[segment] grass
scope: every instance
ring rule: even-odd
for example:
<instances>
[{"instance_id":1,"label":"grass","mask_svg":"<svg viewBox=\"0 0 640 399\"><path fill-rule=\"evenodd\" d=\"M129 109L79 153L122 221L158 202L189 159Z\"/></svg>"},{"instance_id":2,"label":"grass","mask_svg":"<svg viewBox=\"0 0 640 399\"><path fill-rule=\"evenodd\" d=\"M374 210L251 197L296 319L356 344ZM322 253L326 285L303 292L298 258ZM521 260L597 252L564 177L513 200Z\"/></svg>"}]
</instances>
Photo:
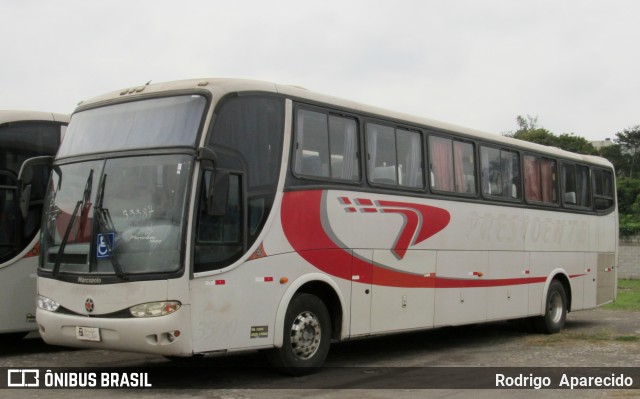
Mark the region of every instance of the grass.
<instances>
[{"instance_id":1,"label":"grass","mask_svg":"<svg viewBox=\"0 0 640 399\"><path fill-rule=\"evenodd\" d=\"M607 329L602 330L585 332L579 331L574 331L564 330L562 334L552 335L532 335L527 338L527 344L535 346L551 346L558 345L570 341L587 341L591 343L617 341L615 342L633 343L640 342L640 337L635 335L617 335L614 331Z\"/></svg>"},{"instance_id":2,"label":"grass","mask_svg":"<svg viewBox=\"0 0 640 399\"><path fill-rule=\"evenodd\" d=\"M619 337L615 337L616 342L617 341L626 342L636 342L640 341L640 337L636 336L617 336Z\"/></svg>"},{"instance_id":3,"label":"grass","mask_svg":"<svg viewBox=\"0 0 640 399\"><path fill-rule=\"evenodd\" d=\"M593 343L616 341L614 342L633 343L640 342L640 336L632 335L619 335L611 329L605 329L596 331L578 331L564 330L562 334L550 335L530 335L527 339L527 344L534 346L549 346L560 345L569 341L585 341Z\"/></svg>"},{"instance_id":4,"label":"grass","mask_svg":"<svg viewBox=\"0 0 640 399\"><path fill-rule=\"evenodd\" d=\"M605 305L603 309L613 310L636 311L640 311L640 280L618 280L618 289L616 302L611 304Z\"/></svg>"}]
</instances>

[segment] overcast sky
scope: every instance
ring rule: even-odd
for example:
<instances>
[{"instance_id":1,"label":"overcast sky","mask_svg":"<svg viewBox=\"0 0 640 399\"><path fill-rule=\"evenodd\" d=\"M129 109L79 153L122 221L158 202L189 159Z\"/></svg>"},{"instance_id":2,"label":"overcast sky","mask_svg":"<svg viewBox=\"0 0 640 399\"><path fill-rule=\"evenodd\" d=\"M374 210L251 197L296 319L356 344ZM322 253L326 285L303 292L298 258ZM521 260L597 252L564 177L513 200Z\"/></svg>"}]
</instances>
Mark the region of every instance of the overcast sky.
<instances>
[{"instance_id":1,"label":"overcast sky","mask_svg":"<svg viewBox=\"0 0 640 399\"><path fill-rule=\"evenodd\" d=\"M460 0L312 1L120 0L98 1L76 0L0 0L0 109L27 109L71 113L80 100L146 82L208 77L242 77L303 86L314 91L499 134L516 129L516 115L537 115L539 125L557 134L570 133L599 141L640 122L640 1L605 0Z\"/></svg>"}]
</instances>

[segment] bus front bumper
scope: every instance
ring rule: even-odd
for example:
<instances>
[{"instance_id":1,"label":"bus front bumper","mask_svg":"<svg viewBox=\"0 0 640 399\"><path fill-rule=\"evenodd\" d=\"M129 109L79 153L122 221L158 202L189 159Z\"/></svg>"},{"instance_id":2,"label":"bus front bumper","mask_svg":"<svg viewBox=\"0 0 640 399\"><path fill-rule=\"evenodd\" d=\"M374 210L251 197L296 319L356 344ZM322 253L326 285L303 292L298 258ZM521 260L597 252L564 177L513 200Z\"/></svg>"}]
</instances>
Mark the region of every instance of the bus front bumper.
<instances>
[{"instance_id":1,"label":"bus front bumper","mask_svg":"<svg viewBox=\"0 0 640 399\"><path fill-rule=\"evenodd\" d=\"M180 309L171 315L142 318L110 318L90 317L57 313L40 309L36 309L36 319L42 339L48 344L81 348L104 349L163 355L183 356L192 354L190 323L190 309L189 305L183 305Z\"/></svg>"}]
</instances>

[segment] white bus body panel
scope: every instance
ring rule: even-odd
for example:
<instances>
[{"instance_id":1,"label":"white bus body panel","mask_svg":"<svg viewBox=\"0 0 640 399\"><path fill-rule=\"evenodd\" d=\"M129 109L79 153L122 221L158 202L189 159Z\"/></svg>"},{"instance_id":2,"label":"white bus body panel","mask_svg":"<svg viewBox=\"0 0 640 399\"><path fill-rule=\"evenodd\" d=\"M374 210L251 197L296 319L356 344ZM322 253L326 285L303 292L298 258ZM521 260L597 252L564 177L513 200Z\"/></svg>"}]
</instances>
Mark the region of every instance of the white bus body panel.
<instances>
[{"instance_id":1,"label":"white bus body panel","mask_svg":"<svg viewBox=\"0 0 640 399\"><path fill-rule=\"evenodd\" d=\"M38 234L34 239L19 255L4 263L0 264L0 291L6 300L0 301L0 315L2 315L2 327L1 332L6 333L32 331L38 329L35 320L36 304L37 267L38 261L37 252L32 251L39 238Z\"/></svg>"},{"instance_id":2,"label":"white bus body panel","mask_svg":"<svg viewBox=\"0 0 640 399\"><path fill-rule=\"evenodd\" d=\"M433 326L434 320L434 309L433 305L435 289L429 288L402 288L383 286L374 286L372 290L371 311L371 333L378 333L396 330L404 330L429 327ZM408 250L402 259L406 262L408 271L426 276L436 273L436 251L428 251ZM393 267L399 267L397 260L389 250L374 250L373 263L377 265L389 265ZM378 280L376 274L381 272L377 267L373 272L374 281Z\"/></svg>"},{"instance_id":3,"label":"white bus body panel","mask_svg":"<svg viewBox=\"0 0 640 399\"><path fill-rule=\"evenodd\" d=\"M435 326L482 322L486 321L488 293L485 288L476 287L439 288L436 293L435 306ZM467 281L474 279L480 280L488 275L488 251L438 251L437 270L437 278Z\"/></svg>"},{"instance_id":4,"label":"white bus body panel","mask_svg":"<svg viewBox=\"0 0 640 399\"><path fill-rule=\"evenodd\" d=\"M340 293L349 293L349 282L331 279L304 262L297 253L292 252L263 258L252 260L226 273L195 278L191 281L193 348L194 353L227 350L255 349L281 345L282 333L282 325L288 304L299 287L310 281L324 281ZM280 284L281 277L287 277L288 284ZM347 298L340 298L343 307L347 306Z\"/></svg>"},{"instance_id":5,"label":"white bus body panel","mask_svg":"<svg viewBox=\"0 0 640 399\"><path fill-rule=\"evenodd\" d=\"M524 315L529 315L529 295L530 285L515 286L510 285L493 287L487 288L487 321L521 317ZM493 251L489 253L489 277L495 279L503 279L516 280L525 278L530 275L529 258L526 253L518 251L509 252L505 251ZM514 265L512 268L505 265Z\"/></svg>"}]
</instances>

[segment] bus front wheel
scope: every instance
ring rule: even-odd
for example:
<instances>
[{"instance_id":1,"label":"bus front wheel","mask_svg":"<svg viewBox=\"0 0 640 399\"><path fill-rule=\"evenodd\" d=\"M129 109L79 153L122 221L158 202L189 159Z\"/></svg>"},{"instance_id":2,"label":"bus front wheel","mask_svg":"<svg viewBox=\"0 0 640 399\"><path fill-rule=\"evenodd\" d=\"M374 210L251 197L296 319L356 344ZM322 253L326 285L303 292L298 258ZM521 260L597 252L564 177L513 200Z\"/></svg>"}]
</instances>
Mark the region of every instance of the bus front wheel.
<instances>
[{"instance_id":1,"label":"bus front wheel","mask_svg":"<svg viewBox=\"0 0 640 399\"><path fill-rule=\"evenodd\" d=\"M539 317L534 320L535 329L539 332L549 334L558 333L565 325L567 310L567 296L563 284L557 280L553 280L549 287L545 304L545 311L544 315Z\"/></svg>"},{"instance_id":2,"label":"bus front wheel","mask_svg":"<svg viewBox=\"0 0 640 399\"><path fill-rule=\"evenodd\" d=\"M312 373L324 363L329 350L331 334L330 326L331 322L328 310L323 302L317 297L310 294L303 293L295 296L289 305L285 317L283 344L281 348L277 348L269 352L269 359L272 365L285 373L293 375L302 375Z\"/></svg>"}]
</instances>

